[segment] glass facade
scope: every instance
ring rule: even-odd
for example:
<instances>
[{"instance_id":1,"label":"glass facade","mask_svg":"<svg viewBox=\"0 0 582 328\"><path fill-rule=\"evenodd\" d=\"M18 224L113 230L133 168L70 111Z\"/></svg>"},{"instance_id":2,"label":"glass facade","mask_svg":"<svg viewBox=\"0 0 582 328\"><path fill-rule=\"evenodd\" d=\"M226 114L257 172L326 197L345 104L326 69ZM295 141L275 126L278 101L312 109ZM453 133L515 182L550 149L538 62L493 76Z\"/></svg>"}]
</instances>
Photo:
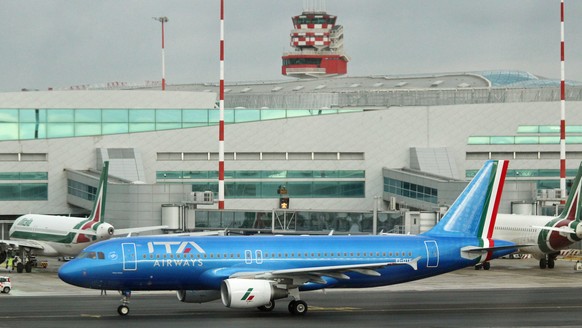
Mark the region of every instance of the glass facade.
<instances>
[{"instance_id":1,"label":"glass facade","mask_svg":"<svg viewBox=\"0 0 582 328\"><path fill-rule=\"evenodd\" d=\"M219 111L215 109L143 109L135 108L101 109L78 108L74 109L4 109L0 108L0 140L22 140L75 137L144 132L187 128L214 125L219 123ZM309 116L335 114L347 112L360 111L352 109L296 110L225 109L225 124L232 124L255 121L281 119Z\"/></svg>"},{"instance_id":2,"label":"glass facade","mask_svg":"<svg viewBox=\"0 0 582 328\"><path fill-rule=\"evenodd\" d=\"M508 170L506 176L507 177L520 177L518 178L529 177L535 178L542 177L552 177L559 178L560 174L560 169L520 169L518 170ZM479 170L466 170L466 178L473 178ZM566 176L576 176L577 172L577 169L566 170Z\"/></svg>"},{"instance_id":3,"label":"glass facade","mask_svg":"<svg viewBox=\"0 0 582 328\"><path fill-rule=\"evenodd\" d=\"M280 182L225 182L225 198L279 198L277 191L281 185L285 185L287 189L289 197L296 198L365 198L365 181L328 181L324 182L308 181L302 182L282 181ZM218 182L197 182L192 184L192 191L213 191L216 195L218 191Z\"/></svg>"},{"instance_id":4,"label":"glass facade","mask_svg":"<svg viewBox=\"0 0 582 328\"><path fill-rule=\"evenodd\" d=\"M467 143L469 145L515 145L538 144L560 144L560 127L557 125L524 125L518 127L517 134L516 136L469 136ZM579 135L566 135L566 144L582 144L582 126L578 125L566 126L566 132L572 134L581 134Z\"/></svg>"},{"instance_id":5,"label":"glass facade","mask_svg":"<svg viewBox=\"0 0 582 328\"><path fill-rule=\"evenodd\" d=\"M403 197L412 198L418 200L432 203L437 204L438 200L438 191L437 189L421 185L420 185L385 177L384 180L384 192L395 194Z\"/></svg>"},{"instance_id":6,"label":"glass facade","mask_svg":"<svg viewBox=\"0 0 582 328\"><path fill-rule=\"evenodd\" d=\"M48 200L48 183L0 183L0 201L25 201Z\"/></svg>"},{"instance_id":7,"label":"glass facade","mask_svg":"<svg viewBox=\"0 0 582 328\"><path fill-rule=\"evenodd\" d=\"M365 170L281 170L259 171L248 170L250 171L225 171L225 180L243 180L240 181L225 182L225 198L279 198L277 191L281 185L285 185L291 198L365 198ZM218 171L158 171L156 175L158 183L180 183L192 185L192 191L212 191L217 194L218 188L217 180L218 176ZM212 181L191 181L193 180L214 180Z\"/></svg>"},{"instance_id":8,"label":"glass facade","mask_svg":"<svg viewBox=\"0 0 582 328\"><path fill-rule=\"evenodd\" d=\"M22 181L44 181L48 180L48 172L0 172L0 181L10 181L12 182L0 183L0 201L27 201L48 200L48 183L44 182L28 183L30 182L19 182Z\"/></svg>"},{"instance_id":9,"label":"glass facade","mask_svg":"<svg viewBox=\"0 0 582 328\"><path fill-rule=\"evenodd\" d=\"M68 194L90 201L94 201L97 193L97 188L92 186L87 185L73 180L67 179L68 187Z\"/></svg>"}]
</instances>

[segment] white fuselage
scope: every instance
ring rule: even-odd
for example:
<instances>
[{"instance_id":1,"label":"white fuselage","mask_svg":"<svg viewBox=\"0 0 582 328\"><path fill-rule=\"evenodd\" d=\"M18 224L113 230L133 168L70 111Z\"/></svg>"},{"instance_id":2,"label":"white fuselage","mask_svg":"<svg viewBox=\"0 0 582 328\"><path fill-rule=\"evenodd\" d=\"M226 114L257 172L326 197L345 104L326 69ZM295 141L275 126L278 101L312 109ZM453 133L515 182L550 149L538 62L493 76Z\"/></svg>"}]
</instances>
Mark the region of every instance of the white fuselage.
<instances>
[{"instance_id":1,"label":"white fuselage","mask_svg":"<svg viewBox=\"0 0 582 328\"><path fill-rule=\"evenodd\" d=\"M520 248L520 253L526 253L534 255L534 257L542 256L544 253L539 246L539 237L542 229L538 228L544 226L556 217L548 216L519 215L515 214L498 214L493 235L493 239L498 239L510 241L515 243L518 245L535 245L537 246L523 247Z\"/></svg>"},{"instance_id":2,"label":"white fuselage","mask_svg":"<svg viewBox=\"0 0 582 328\"><path fill-rule=\"evenodd\" d=\"M87 231L94 235L85 235L79 232L84 227L82 226L95 224L99 226L98 230L111 227L106 223L93 222L86 218L55 216L35 214L27 214L16 219L9 232L10 240L17 242L24 247L32 249L34 254L49 256L76 256L82 249L95 242L105 239L99 234L95 237L95 230L91 229Z\"/></svg>"}]
</instances>

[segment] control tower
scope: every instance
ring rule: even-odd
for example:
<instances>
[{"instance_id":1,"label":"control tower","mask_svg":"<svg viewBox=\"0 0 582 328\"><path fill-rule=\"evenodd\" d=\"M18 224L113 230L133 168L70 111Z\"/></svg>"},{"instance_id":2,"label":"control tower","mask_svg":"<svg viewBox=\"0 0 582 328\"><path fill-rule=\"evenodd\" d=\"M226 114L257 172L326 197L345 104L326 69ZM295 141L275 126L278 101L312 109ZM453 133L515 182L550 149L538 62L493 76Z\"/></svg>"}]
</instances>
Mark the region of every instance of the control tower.
<instances>
[{"instance_id":1,"label":"control tower","mask_svg":"<svg viewBox=\"0 0 582 328\"><path fill-rule=\"evenodd\" d=\"M343 27L340 25L336 25L337 16L327 14L320 1L319 5L312 6L312 8L305 8L305 3L303 13L297 16L292 17L293 27L290 34L291 38L290 45L294 48L293 52L284 53L282 57L282 74L288 76L300 78L326 77L336 75L342 75L347 73L347 63L350 58L344 54L343 47ZM313 5L315 1L308 2Z\"/></svg>"}]
</instances>

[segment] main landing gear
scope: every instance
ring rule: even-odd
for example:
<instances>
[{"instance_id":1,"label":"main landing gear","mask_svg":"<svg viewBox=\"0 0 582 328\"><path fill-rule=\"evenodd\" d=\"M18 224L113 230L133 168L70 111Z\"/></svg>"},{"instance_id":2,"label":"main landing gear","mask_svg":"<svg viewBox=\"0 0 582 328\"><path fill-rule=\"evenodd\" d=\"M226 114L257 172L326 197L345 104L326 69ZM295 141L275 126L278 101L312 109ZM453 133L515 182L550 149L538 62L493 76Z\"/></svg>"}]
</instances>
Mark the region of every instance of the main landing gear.
<instances>
[{"instance_id":1,"label":"main landing gear","mask_svg":"<svg viewBox=\"0 0 582 328\"><path fill-rule=\"evenodd\" d=\"M298 315L304 315L308 309L308 304L304 301L300 300L299 291L297 288L289 290L289 295L293 298L288 305L288 309L291 314ZM261 311L268 312L272 311L275 307L275 301L271 300L269 304L263 306L257 307Z\"/></svg>"},{"instance_id":2,"label":"main landing gear","mask_svg":"<svg viewBox=\"0 0 582 328\"><path fill-rule=\"evenodd\" d=\"M117 311L119 315L124 316L128 315L130 310L128 305L129 303L129 299L131 296L131 291L121 291L122 298L121 300L122 304L118 307Z\"/></svg>"},{"instance_id":3,"label":"main landing gear","mask_svg":"<svg viewBox=\"0 0 582 328\"><path fill-rule=\"evenodd\" d=\"M291 300L288 305L288 309L291 314L298 315L303 315L307 312L308 308L308 307L307 303L301 300ZM272 311L275 307L275 302L274 300L269 303L269 304L262 306L258 307L259 310L264 312L268 312Z\"/></svg>"},{"instance_id":4,"label":"main landing gear","mask_svg":"<svg viewBox=\"0 0 582 328\"><path fill-rule=\"evenodd\" d=\"M539 260L539 265L540 269L547 269L545 268L553 269L555 266L555 262L556 256L555 256L551 254L547 254L547 255Z\"/></svg>"},{"instance_id":5,"label":"main landing gear","mask_svg":"<svg viewBox=\"0 0 582 328\"><path fill-rule=\"evenodd\" d=\"M490 262L482 262L484 263L480 263L476 265L475 266L475 270L481 270L479 269L489 270L490 268Z\"/></svg>"}]
</instances>

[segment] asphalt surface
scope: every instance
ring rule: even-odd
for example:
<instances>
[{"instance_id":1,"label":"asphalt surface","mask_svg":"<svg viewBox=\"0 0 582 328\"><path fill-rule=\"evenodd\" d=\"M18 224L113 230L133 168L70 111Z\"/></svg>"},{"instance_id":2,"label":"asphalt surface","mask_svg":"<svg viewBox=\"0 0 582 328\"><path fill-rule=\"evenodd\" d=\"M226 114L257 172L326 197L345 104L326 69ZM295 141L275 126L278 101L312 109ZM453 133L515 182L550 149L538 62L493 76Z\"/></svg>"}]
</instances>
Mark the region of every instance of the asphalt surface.
<instances>
[{"instance_id":1,"label":"asphalt surface","mask_svg":"<svg viewBox=\"0 0 582 328\"><path fill-rule=\"evenodd\" d=\"M56 274L59 262L49 261L48 269L35 269L33 273L11 273L13 288L10 294L0 294L0 327L127 327L193 326L228 327L316 327L468 327L582 327L582 271L574 270L575 262L558 261L555 269L539 270L536 260L494 260L490 271L469 268L427 279L398 285L366 289L342 289L302 293L302 298L310 305L306 316L292 316L287 310L288 300L278 300L274 312L265 313L252 309L227 309L218 301L201 304L180 303L173 292L136 292L132 294L129 316L120 318L116 311L121 297L114 291L102 296L99 290L89 290L67 285L60 281ZM0 268L0 276L6 273L4 268Z\"/></svg>"}]
</instances>

